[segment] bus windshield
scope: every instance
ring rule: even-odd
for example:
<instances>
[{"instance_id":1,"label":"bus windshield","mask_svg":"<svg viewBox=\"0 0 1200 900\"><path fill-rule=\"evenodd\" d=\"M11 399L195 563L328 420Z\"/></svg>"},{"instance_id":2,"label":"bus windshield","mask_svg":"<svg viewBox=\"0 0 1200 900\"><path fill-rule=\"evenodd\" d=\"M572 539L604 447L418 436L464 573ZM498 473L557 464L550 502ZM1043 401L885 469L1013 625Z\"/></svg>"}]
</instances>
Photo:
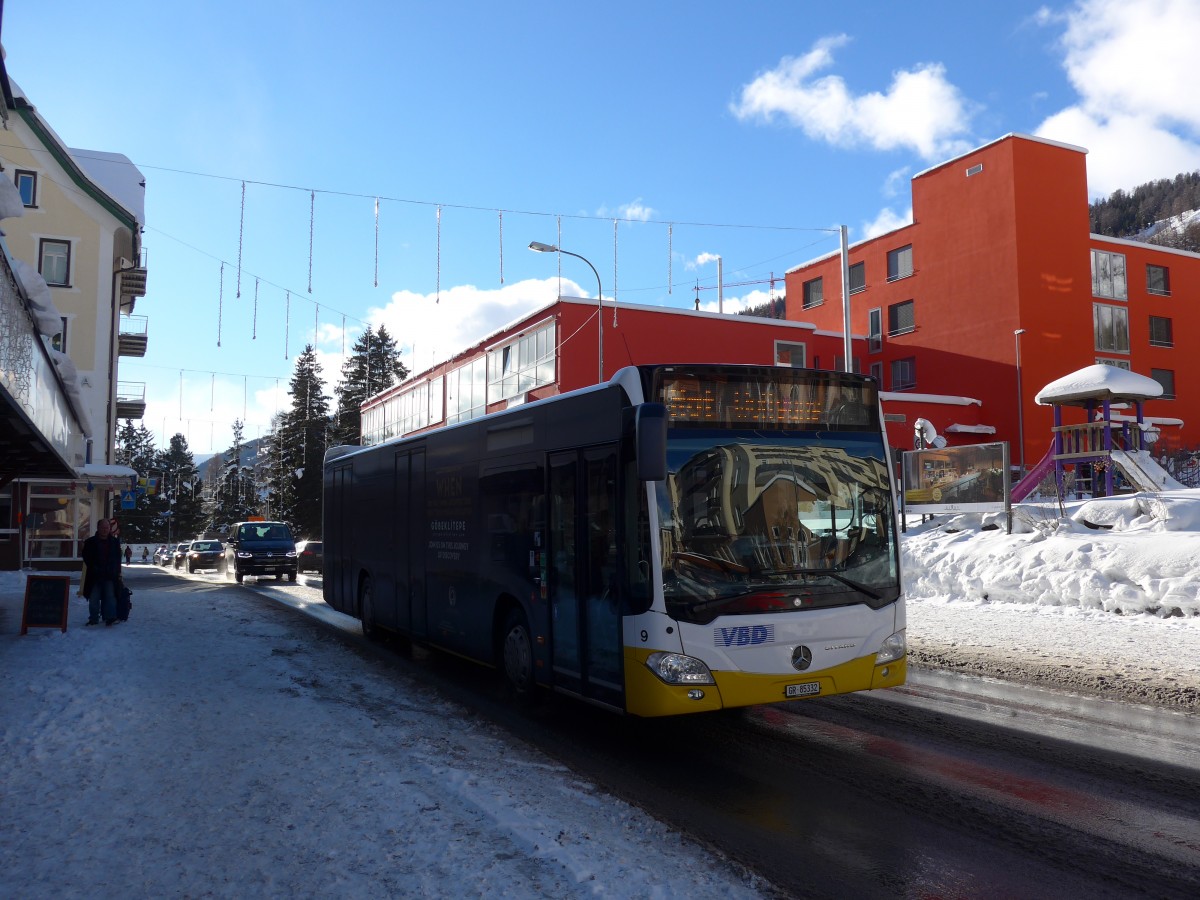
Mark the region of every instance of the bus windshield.
<instances>
[{"instance_id":1,"label":"bus windshield","mask_svg":"<svg viewBox=\"0 0 1200 900\"><path fill-rule=\"evenodd\" d=\"M725 430L674 430L668 441L668 478L656 485L660 521L664 595L669 613L677 619L704 624L721 615L788 611L862 603L878 609L899 597L896 533L885 448L878 433L856 432L817 433L802 431L766 435Z\"/></svg>"}]
</instances>

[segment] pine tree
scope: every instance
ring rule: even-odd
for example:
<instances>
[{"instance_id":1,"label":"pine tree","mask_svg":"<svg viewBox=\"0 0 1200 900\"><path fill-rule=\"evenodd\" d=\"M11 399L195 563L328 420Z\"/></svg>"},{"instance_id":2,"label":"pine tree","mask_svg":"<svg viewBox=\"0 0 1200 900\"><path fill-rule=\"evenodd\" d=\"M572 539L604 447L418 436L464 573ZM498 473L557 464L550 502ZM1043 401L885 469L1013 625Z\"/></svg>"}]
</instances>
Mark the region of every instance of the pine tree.
<instances>
[{"instance_id":1,"label":"pine tree","mask_svg":"<svg viewBox=\"0 0 1200 900\"><path fill-rule=\"evenodd\" d=\"M289 389L292 400L291 409L282 414L278 433L279 455L273 472L272 485L279 498L279 511L275 516L290 523L297 538L320 538L321 530L323 460L331 424L328 398L325 394L320 365L312 345L307 345L296 361L296 365Z\"/></svg>"},{"instance_id":2,"label":"pine tree","mask_svg":"<svg viewBox=\"0 0 1200 900\"><path fill-rule=\"evenodd\" d=\"M213 528L223 530L233 523L246 520L250 515L257 515L258 505L252 469L243 462L243 422L236 419L233 426L233 442L224 455L222 469L217 483L211 516Z\"/></svg>"},{"instance_id":3,"label":"pine tree","mask_svg":"<svg viewBox=\"0 0 1200 900\"><path fill-rule=\"evenodd\" d=\"M170 440L170 447L159 454L156 467L160 475L158 498L161 506L159 517L165 519L169 515L171 523L169 539L184 540L199 535L204 529L207 519L203 506L202 480L184 434L176 433Z\"/></svg>"},{"instance_id":4,"label":"pine tree","mask_svg":"<svg viewBox=\"0 0 1200 900\"><path fill-rule=\"evenodd\" d=\"M336 387L337 412L332 438L334 444L358 445L361 440L361 421L360 408L364 400L407 378L408 370L400 361L400 353L396 343L383 324L375 334L369 326L353 345L352 353L343 363L341 380Z\"/></svg>"},{"instance_id":5,"label":"pine tree","mask_svg":"<svg viewBox=\"0 0 1200 900\"><path fill-rule=\"evenodd\" d=\"M137 483L129 485L134 494L134 509L122 508L119 512L122 540L131 543L148 542L156 538L159 526L155 498L148 492L148 483L144 484L140 480L152 477L157 457L153 433L142 423L136 428L131 420L127 420L118 430L118 444L115 456L117 464L129 466L137 472Z\"/></svg>"}]
</instances>

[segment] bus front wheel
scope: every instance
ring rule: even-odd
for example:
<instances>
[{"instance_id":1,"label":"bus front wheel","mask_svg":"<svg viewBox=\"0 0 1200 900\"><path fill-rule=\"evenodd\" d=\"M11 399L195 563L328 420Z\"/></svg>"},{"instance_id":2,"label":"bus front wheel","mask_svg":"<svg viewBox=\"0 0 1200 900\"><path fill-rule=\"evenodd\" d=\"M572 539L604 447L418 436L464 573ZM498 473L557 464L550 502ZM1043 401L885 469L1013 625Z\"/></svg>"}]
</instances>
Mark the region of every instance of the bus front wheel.
<instances>
[{"instance_id":1,"label":"bus front wheel","mask_svg":"<svg viewBox=\"0 0 1200 900\"><path fill-rule=\"evenodd\" d=\"M362 633L368 640L377 641L382 638L382 633L375 619L373 604L373 589L371 580L368 576L363 581L360 591L360 613Z\"/></svg>"},{"instance_id":2,"label":"bus front wheel","mask_svg":"<svg viewBox=\"0 0 1200 900\"><path fill-rule=\"evenodd\" d=\"M533 674L532 645L529 628L523 612L519 609L513 609L508 614L505 626L502 647L502 658L505 677L510 688L517 698L525 700L531 697L534 689Z\"/></svg>"}]
</instances>

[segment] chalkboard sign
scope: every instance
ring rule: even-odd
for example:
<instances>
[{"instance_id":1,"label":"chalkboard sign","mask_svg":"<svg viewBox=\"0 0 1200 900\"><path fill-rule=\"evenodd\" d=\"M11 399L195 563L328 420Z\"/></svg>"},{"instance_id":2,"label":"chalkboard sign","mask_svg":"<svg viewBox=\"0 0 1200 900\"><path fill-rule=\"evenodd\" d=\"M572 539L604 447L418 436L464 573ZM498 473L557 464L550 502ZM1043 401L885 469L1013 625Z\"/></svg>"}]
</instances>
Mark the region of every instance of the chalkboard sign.
<instances>
[{"instance_id":1,"label":"chalkboard sign","mask_svg":"<svg viewBox=\"0 0 1200 900\"><path fill-rule=\"evenodd\" d=\"M30 627L59 627L62 632L66 632L70 586L70 576L29 575L27 578L21 634L26 635Z\"/></svg>"}]
</instances>

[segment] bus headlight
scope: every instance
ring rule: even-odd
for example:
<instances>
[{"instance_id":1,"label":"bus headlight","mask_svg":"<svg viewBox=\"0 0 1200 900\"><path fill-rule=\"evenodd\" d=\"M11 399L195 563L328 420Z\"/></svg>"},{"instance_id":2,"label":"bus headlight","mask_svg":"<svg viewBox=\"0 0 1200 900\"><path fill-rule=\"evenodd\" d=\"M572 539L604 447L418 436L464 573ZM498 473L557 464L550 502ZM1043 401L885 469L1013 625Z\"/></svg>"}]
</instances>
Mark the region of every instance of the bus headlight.
<instances>
[{"instance_id":1,"label":"bus headlight","mask_svg":"<svg viewBox=\"0 0 1200 900\"><path fill-rule=\"evenodd\" d=\"M656 652L649 655L645 664L655 675L668 684L682 685L701 684L715 685L715 680L706 664L698 659L681 654L665 652Z\"/></svg>"},{"instance_id":2,"label":"bus headlight","mask_svg":"<svg viewBox=\"0 0 1200 900\"><path fill-rule=\"evenodd\" d=\"M906 642L905 631L901 630L888 637L883 643L876 656L876 665L892 662L904 658L906 654Z\"/></svg>"}]
</instances>

